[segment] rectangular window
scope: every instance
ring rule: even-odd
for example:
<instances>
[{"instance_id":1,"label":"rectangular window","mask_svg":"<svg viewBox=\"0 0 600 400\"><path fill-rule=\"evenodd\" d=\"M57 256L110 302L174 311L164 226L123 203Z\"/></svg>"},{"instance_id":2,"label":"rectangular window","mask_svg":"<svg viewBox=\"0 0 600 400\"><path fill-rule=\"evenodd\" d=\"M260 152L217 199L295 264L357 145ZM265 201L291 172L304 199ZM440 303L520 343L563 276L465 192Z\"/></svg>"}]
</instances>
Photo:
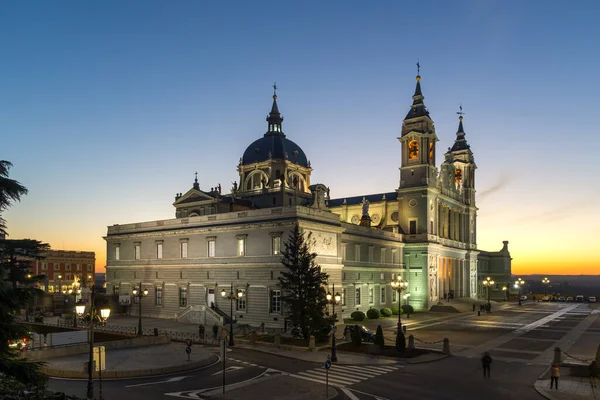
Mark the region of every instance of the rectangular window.
<instances>
[{"instance_id":1,"label":"rectangular window","mask_svg":"<svg viewBox=\"0 0 600 400\"><path fill-rule=\"evenodd\" d=\"M396 290L392 290L392 302L396 302L397 300L397 292Z\"/></svg>"},{"instance_id":2,"label":"rectangular window","mask_svg":"<svg viewBox=\"0 0 600 400\"><path fill-rule=\"evenodd\" d=\"M385 274L383 273L380 274L380 279L383 280L385 279Z\"/></svg>"},{"instance_id":3,"label":"rectangular window","mask_svg":"<svg viewBox=\"0 0 600 400\"><path fill-rule=\"evenodd\" d=\"M280 313L281 311L281 290L272 290L271 293L271 313Z\"/></svg>"},{"instance_id":4,"label":"rectangular window","mask_svg":"<svg viewBox=\"0 0 600 400\"><path fill-rule=\"evenodd\" d=\"M276 236L272 237L272 254L275 255L279 255L281 251L281 237L279 236Z\"/></svg>"},{"instance_id":5,"label":"rectangular window","mask_svg":"<svg viewBox=\"0 0 600 400\"><path fill-rule=\"evenodd\" d=\"M179 290L179 303L180 307L186 307L187 305L187 288L183 287L180 287Z\"/></svg>"},{"instance_id":6,"label":"rectangular window","mask_svg":"<svg viewBox=\"0 0 600 400\"><path fill-rule=\"evenodd\" d=\"M246 293L245 289L241 289L238 291L242 293L242 297L239 297L239 294L236 301L236 307L238 311L246 311Z\"/></svg>"},{"instance_id":7,"label":"rectangular window","mask_svg":"<svg viewBox=\"0 0 600 400\"><path fill-rule=\"evenodd\" d=\"M160 243L158 244L157 245L157 259L162 259L163 257L163 245L164 244Z\"/></svg>"},{"instance_id":8,"label":"rectangular window","mask_svg":"<svg viewBox=\"0 0 600 400\"><path fill-rule=\"evenodd\" d=\"M361 303L361 290L360 288L356 288L355 291L355 305L360 305Z\"/></svg>"},{"instance_id":9,"label":"rectangular window","mask_svg":"<svg viewBox=\"0 0 600 400\"><path fill-rule=\"evenodd\" d=\"M342 297L341 302L342 306L345 306L346 304L346 288L343 288L342 293Z\"/></svg>"},{"instance_id":10,"label":"rectangular window","mask_svg":"<svg viewBox=\"0 0 600 400\"><path fill-rule=\"evenodd\" d=\"M392 249L392 264L396 264L397 262L397 251L396 249Z\"/></svg>"},{"instance_id":11,"label":"rectangular window","mask_svg":"<svg viewBox=\"0 0 600 400\"><path fill-rule=\"evenodd\" d=\"M239 256L243 256L245 255L246 245L246 238L241 238L241 237L237 239L237 255Z\"/></svg>"},{"instance_id":12,"label":"rectangular window","mask_svg":"<svg viewBox=\"0 0 600 400\"><path fill-rule=\"evenodd\" d=\"M120 260L120 246L115 246L115 255L114 253L115 260Z\"/></svg>"},{"instance_id":13,"label":"rectangular window","mask_svg":"<svg viewBox=\"0 0 600 400\"><path fill-rule=\"evenodd\" d=\"M55 271L59 271L60 269L60 265L58 263L54 263L54 269Z\"/></svg>"},{"instance_id":14,"label":"rectangular window","mask_svg":"<svg viewBox=\"0 0 600 400\"><path fill-rule=\"evenodd\" d=\"M369 304L374 304L374 292L373 287L369 287L368 291L369 299Z\"/></svg>"},{"instance_id":15,"label":"rectangular window","mask_svg":"<svg viewBox=\"0 0 600 400\"><path fill-rule=\"evenodd\" d=\"M66 264L65 266L65 270L68 271L72 270L71 269L71 265L70 264Z\"/></svg>"},{"instance_id":16,"label":"rectangular window","mask_svg":"<svg viewBox=\"0 0 600 400\"><path fill-rule=\"evenodd\" d=\"M82 269L81 264L77 264L76 268L78 270L76 271L81 271Z\"/></svg>"},{"instance_id":17,"label":"rectangular window","mask_svg":"<svg viewBox=\"0 0 600 400\"><path fill-rule=\"evenodd\" d=\"M119 295L120 290L119 286L114 286L113 289L113 294L115 295Z\"/></svg>"},{"instance_id":18,"label":"rectangular window","mask_svg":"<svg viewBox=\"0 0 600 400\"><path fill-rule=\"evenodd\" d=\"M48 264L44 263L42 265L42 270L47 270L47 265Z\"/></svg>"},{"instance_id":19,"label":"rectangular window","mask_svg":"<svg viewBox=\"0 0 600 400\"><path fill-rule=\"evenodd\" d=\"M155 303L157 306L161 306L162 304L162 287L156 287L155 296Z\"/></svg>"},{"instance_id":20,"label":"rectangular window","mask_svg":"<svg viewBox=\"0 0 600 400\"><path fill-rule=\"evenodd\" d=\"M386 263L386 250L385 248L381 248L380 253L380 263Z\"/></svg>"},{"instance_id":21,"label":"rectangular window","mask_svg":"<svg viewBox=\"0 0 600 400\"><path fill-rule=\"evenodd\" d=\"M180 250L181 258L187 258L188 256L188 243L186 242L181 242L180 245Z\"/></svg>"},{"instance_id":22,"label":"rectangular window","mask_svg":"<svg viewBox=\"0 0 600 400\"><path fill-rule=\"evenodd\" d=\"M381 287L381 304L385 304L386 302L386 289L385 287Z\"/></svg>"},{"instance_id":23,"label":"rectangular window","mask_svg":"<svg viewBox=\"0 0 600 400\"><path fill-rule=\"evenodd\" d=\"M140 260L141 256L141 245L139 244L135 244L134 250L135 258L136 260Z\"/></svg>"},{"instance_id":24,"label":"rectangular window","mask_svg":"<svg viewBox=\"0 0 600 400\"><path fill-rule=\"evenodd\" d=\"M208 243L208 257L215 257L216 241L214 240L209 240Z\"/></svg>"},{"instance_id":25,"label":"rectangular window","mask_svg":"<svg viewBox=\"0 0 600 400\"><path fill-rule=\"evenodd\" d=\"M360 245L355 245L355 261L359 261L361 260L360 255Z\"/></svg>"},{"instance_id":26,"label":"rectangular window","mask_svg":"<svg viewBox=\"0 0 600 400\"><path fill-rule=\"evenodd\" d=\"M396 278L396 274L394 273L392 273L391 278L393 282Z\"/></svg>"},{"instance_id":27,"label":"rectangular window","mask_svg":"<svg viewBox=\"0 0 600 400\"><path fill-rule=\"evenodd\" d=\"M369 262L373 262L374 260L374 248L373 246L369 246L368 253L368 260Z\"/></svg>"},{"instance_id":28,"label":"rectangular window","mask_svg":"<svg viewBox=\"0 0 600 400\"><path fill-rule=\"evenodd\" d=\"M409 234L416 234L417 232L417 221L415 220L410 220L409 223Z\"/></svg>"}]
</instances>

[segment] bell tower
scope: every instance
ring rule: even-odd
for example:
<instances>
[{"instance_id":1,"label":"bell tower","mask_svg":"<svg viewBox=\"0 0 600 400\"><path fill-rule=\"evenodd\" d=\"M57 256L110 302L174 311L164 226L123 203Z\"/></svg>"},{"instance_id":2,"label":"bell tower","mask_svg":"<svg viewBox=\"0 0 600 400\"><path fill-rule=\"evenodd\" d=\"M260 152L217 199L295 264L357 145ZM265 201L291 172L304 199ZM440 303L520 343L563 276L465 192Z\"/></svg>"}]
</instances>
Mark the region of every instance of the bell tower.
<instances>
[{"instance_id":1,"label":"bell tower","mask_svg":"<svg viewBox=\"0 0 600 400\"><path fill-rule=\"evenodd\" d=\"M420 82L421 78L419 74L416 77L416 88L413 97L413 103L403 122L401 135L398 139L401 145L400 189L404 188L421 186L430 187L435 187L436 183L437 171L435 164L437 135L436 137L434 124L423 102L424 98L421 89Z\"/></svg>"}]
</instances>

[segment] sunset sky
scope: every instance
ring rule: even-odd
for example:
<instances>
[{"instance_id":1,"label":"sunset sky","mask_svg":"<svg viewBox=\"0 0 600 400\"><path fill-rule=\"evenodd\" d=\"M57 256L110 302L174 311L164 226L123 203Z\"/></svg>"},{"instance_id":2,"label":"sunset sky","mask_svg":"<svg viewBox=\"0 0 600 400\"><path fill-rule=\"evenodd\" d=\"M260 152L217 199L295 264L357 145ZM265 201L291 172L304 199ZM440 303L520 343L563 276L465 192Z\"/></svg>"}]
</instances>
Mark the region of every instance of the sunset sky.
<instances>
[{"instance_id":1,"label":"sunset sky","mask_svg":"<svg viewBox=\"0 0 600 400\"><path fill-rule=\"evenodd\" d=\"M227 191L238 177L235 167L247 146L266 132L266 116L270 109L273 82L277 80L279 109L284 116L283 131L305 151L313 166L312 183L324 183L335 198L396 190L399 183L400 145L397 139L415 87L416 61L420 61L423 93L439 138L438 155L453 143L458 123L456 112L463 104L465 131L477 164L478 248L495 252L509 239L514 274L599 274L597 230L600 225L598 148L599 69L600 3L596 1L562 2L532 1L275 1L136 1L71 1L4 2L0 8L0 158L14 163L9 175L29 188L29 194L4 214L11 239L33 238L47 242L55 249L96 251L98 272L104 269L107 225L174 218L174 194L191 189L196 170L203 190L221 184Z\"/></svg>"}]
</instances>

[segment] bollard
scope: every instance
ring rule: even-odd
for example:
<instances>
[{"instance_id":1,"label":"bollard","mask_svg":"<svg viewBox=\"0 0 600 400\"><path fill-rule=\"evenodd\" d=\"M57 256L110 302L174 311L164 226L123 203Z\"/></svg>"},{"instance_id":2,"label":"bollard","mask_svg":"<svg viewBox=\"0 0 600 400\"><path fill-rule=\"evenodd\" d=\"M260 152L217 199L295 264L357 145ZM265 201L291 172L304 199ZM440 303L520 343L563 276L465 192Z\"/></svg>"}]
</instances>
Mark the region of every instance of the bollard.
<instances>
[{"instance_id":1,"label":"bollard","mask_svg":"<svg viewBox=\"0 0 600 400\"><path fill-rule=\"evenodd\" d=\"M444 338L443 343L443 347L442 352L445 354L449 355L451 354L449 340L448 338Z\"/></svg>"},{"instance_id":2,"label":"bollard","mask_svg":"<svg viewBox=\"0 0 600 400\"><path fill-rule=\"evenodd\" d=\"M309 341L309 345L308 350L310 351L314 351L316 348L315 336L311 335Z\"/></svg>"},{"instance_id":3,"label":"bollard","mask_svg":"<svg viewBox=\"0 0 600 400\"><path fill-rule=\"evenodd\" d=\"M475 312L476 308L475 302L474 304L473 302L473 306L472 309L473 307L473 312Z\"/></svg>"},{"instance_id":4,"label":"bollard","mask_svg":"<svg viewBox=\"0 0 600 400\"><path fill-rule=\"evenodd\" d=\"M478 317L479 316L481 315L481 311L478 310L477 313Z\"/></svg>"},{"instance_id":5,"label":"bollard","mask_svg":"<svg viewBox=\"0 0 600 400\"><path fill-rule=\"evenodd\" d=\"M158 328L154 328L154 336L158 336Z\"/></svg>"},{"instance_id":6,"label":"bollard","mask_svg":"<svg viewBox=\"0 0 600 400\"><path fill-rule=\"evenodd\" d=\"M562 352L559 346L554 349L554 358L553 363L556 364L561 365L562 361L561 360L561 356Z\"/></svg>"},{"instance_id":7,"label":"bollard","mask_svg":"<svg viewBox=\"0 0 600 400\"><path fill-rule=\"evenodd\" d=\"M253 331L252 331L249 336L250 336L250 341L253 345L257 340L257 333Z\"/></svg>"},{"instance_id":8,"label":"bollard","mask_svg":"<svg viewBox=\"0 0 600 400\"><path fill-rule=\"evenodd\" d=\"M281 337L279 333L277 333L276 335L275 333L274 342L276 348L280 347L281 343Z\"/></svg>"},{"instance_id":9,"label":"bollard","mask_svg":"<svg viewBox=\"0 0 600 400\"><path fill-rule=\"evenodd\" d=\"M409 335L408 348L410 350L416 349L415 348L415 340L413 335Z\"/></svg>"},{"instance_id":10,"label":"bollard","mask_svg":"<svg viewBox=\"0 0 600 400\"><path fill-rule=\"evenodd\" d=\"M596 355L596 358L595 359L598 366L600 369L600 344L599 344Z\"/></svg>"},{"instance_id":11,"label":"bollard","mask_svg":"<svg viewBox=\"0 0 600 400\"><path fill-rule=\"evenodd\" d=\"M406 333L407 328L406 325L403 325L402 328L403 333Z\"/></svg>"}]
</instances>

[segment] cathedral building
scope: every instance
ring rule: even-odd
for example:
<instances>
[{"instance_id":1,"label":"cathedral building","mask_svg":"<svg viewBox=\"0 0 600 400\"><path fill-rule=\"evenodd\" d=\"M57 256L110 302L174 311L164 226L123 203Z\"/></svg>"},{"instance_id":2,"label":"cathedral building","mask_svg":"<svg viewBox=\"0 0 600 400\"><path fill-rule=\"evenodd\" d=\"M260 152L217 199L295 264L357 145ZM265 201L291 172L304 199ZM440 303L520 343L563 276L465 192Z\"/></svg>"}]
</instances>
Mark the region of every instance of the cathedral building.
<instances>
[{"instance_id":1,"label":"cathedral building","mask_svg":"<svg viewBox=\"0 0 600 400\"><path fill-rule=\"evenodd\" d=\"M504 298L503 288L511 279L511 259L506 242L499 252L483 252L477 248L476 235L477 217L474 156L466 139L461 112L455 141L444 155L439 170L436 165L438 139L421 90L420 76L418 76L413 101L404 121L399 139L401 150L399 187L388 192L331 199L328 187L322 184L311 184L311 164L303 150L285 135L275 93L267 122L267 132L247 147L237 165L238 180L234 181L229 193L223 193L221 185L202 191L197 175L190 190L175 195L175 219L170 219L109 226L105 238L107 245L107 292L125 297L141 286L149 295L141 298L143 315L189 321L205 324L223 323L231 316L239 323L279 328L286 326L278 279L282 270L281 251L292 227L298 223L317 254L316 261L329 276L329 289L340 293L344 319L356 310L366 311L370 308L399 307L402 300L391 286L392 281L402 279L408 283L409 302L415 309L424 310L452 298L480 298L485 294L480 282L489 276L497 283L491 290L491 298ZM229 315L229 300L220 295L233 291L241 295L235 302L234 316ZM130 311L134 315L139 308L135 305Z\"/></svg>"}]
</instances>

